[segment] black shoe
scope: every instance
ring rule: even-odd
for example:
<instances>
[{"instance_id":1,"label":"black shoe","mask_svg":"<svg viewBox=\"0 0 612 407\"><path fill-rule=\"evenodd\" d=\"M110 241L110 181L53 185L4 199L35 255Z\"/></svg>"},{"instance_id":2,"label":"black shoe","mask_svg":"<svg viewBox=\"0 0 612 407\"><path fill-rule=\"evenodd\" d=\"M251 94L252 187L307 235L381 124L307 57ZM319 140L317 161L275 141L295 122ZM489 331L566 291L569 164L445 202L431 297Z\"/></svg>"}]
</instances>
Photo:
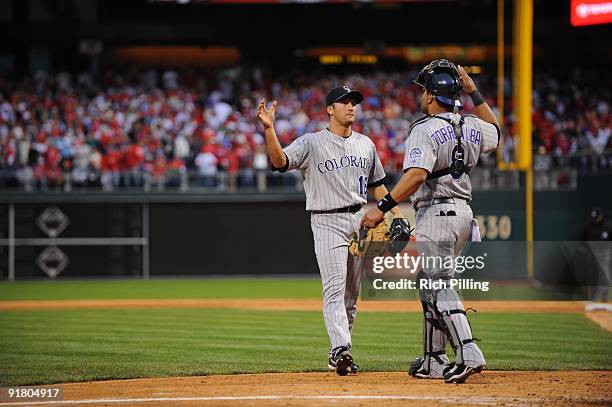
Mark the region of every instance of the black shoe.
<instances>
[{"instance_id":1,"label":"black shoe","mask_svg":"<svg viewBox=\"0 0 612 407\"><path fill-rule=\"evenodd\" d=\"M336 371L337 367L335 361L330 357L328 360L328 370L332 371ZM351 370L349 374L356 374L360 370L360 366L355 363L352 363L351 368Z\"/></svg>"},{"instance_id":2,"label":"black shoe","mask_svg":"<svg viewBox=\"0 0 612 407\"><path fill-rule=\"evenodd\" d=\"M455 365L455 363L453 362L448 365L448 366L444 368L443 373L443 377L445 377L450 371L454 369Z\"/></svg>"},{"instance_id":3,"label":"black shoe","mask_svg":"<svg viewBox=\"0 0 612 407\"><path fill-rule=\"evenodd\" d=\"M332 354L329 360L328 366L332 371L335 366L335 370L338 375L343 376L347 375L351 372L353 364L353 359L351 351L348 347L340 346L342 347L335 348L332 352Z\"/></svg>"},{"instance_id":4,"label":"black shoe","mask_svg":"<svg viewBox=\"0 0 612 407\"><path fill-rule=\"evenodd\" d=\"M454 368L448 370L444 375L444 379L446 383L464 383L467 378L471 375L475 373L479 373L483 370L484 366L472 367L464 365L455 365Z\"/></svg>"},{"instance_id":5,"label":"black shoe","mask_svg":"<svg viewBox=\"0 0 612 407\"><path fill-rule=\"evenodd\" d=\"M328 370L331 371L335 371L337 367L336 362L331 356L330 356L328 360Z\"/></svg>"},{"instance_id":6,"label":"black shoe","mask_svg":"<svg viewBox=\"0 0 612 407\"><path fill-rule=\"evenodd\" d=\"M425 360L421 357L416 357L411 363L408 372L409 375L412 376L419 370Z\"/></svg>"},{"instance_id":7,"label":"black shoe","mask_svg":"<svg viewBox=\"0 0 612 407\"><path fill-rule=\"evenodd\" d=\"M424 360L421 356L416 358L411 363L408 372L409 375L414 377L421 378L430 378L430 373L423 366Z\"/></svg>"}]
</instances>

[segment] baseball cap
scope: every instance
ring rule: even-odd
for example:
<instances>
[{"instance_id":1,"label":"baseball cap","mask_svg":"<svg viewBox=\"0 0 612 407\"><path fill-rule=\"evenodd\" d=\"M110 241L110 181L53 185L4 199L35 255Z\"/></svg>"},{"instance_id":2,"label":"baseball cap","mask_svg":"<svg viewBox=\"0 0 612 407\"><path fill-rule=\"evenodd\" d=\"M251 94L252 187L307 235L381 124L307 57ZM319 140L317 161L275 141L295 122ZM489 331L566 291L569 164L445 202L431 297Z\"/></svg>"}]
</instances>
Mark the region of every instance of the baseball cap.
<instances>
[{"instance_id":1,"label":"baseball cap","mask_svg":"<svg viewBox=\"0 0 612 407\"><path fill-rule=\"evenodd\" d=\"M351 90L348 86L344 85L344 86L335 87L327 94L326 99L326 106L329 106L338 101L349 96L354 98L354 99L357 104L361 103L363 99L363 95L360 91L356 90Z\"/></svg>"},{"instance_id":2,"label":"baseball cap","mask_svg":"<svg viewBox=\"0 0 612 407\"><path fill-rule=\"evenodd\" d=\"M591 208L590 216L592 219L596 219L601 215L603 214L601 207L595 206Z\"/></svg>"}]
</instances>

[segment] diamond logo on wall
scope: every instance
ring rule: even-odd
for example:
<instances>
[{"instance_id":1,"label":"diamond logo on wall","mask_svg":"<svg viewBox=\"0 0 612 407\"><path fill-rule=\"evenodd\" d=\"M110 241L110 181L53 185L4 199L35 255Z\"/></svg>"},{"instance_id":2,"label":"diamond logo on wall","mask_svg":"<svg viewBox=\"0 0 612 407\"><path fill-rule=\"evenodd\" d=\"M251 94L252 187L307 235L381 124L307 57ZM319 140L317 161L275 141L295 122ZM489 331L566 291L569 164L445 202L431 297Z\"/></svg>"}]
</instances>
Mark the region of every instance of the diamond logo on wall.
<instances>
[{"instance_id":1,"label":"diamond logo on wall","mask_svg":"<svg viewBox=\"0 0 612 407\"><path fill-rule=\"evenodd\" d=\"M41 269L44 272L52 279L56 278L69 264L70 260L66 254L62 250L55 246L48 247L36 258L36 263Z\"/></svg>"},{"instance_id":2,"label":"diamond logo on wall","mask_svg":"<svg viewBox=\"0 0 612 407\"><path fill-rule=\"evenodd\" d=\"M54 238L63 232L70 223L69 219L59 208L52 206L45 209L37 219L36 222L40 229L44 231L49 237Z\"/></svg>"}]
</instances>

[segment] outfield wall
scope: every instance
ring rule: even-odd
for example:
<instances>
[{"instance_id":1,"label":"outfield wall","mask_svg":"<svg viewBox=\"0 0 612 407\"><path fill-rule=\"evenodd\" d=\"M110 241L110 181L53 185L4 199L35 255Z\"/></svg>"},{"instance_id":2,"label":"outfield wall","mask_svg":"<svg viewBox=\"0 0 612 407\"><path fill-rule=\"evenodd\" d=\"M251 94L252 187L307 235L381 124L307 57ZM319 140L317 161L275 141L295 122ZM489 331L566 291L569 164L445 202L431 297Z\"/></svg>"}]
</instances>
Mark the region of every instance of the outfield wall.
<instances>
[{"instance_id":1,"label":"outfield wall","mask_svg":"<svg viewBox=\"0 0 612 407\"><path fill-rule=\"evenodd\" d=\"M298 274L318 274L308 215L304 209L303 193L279 194L238 194L212 195L180 193L168 194L74 194L0 194L0 279L6 279L13 274L16 279L44 278L55 273L61 278L100 277L134 277L172 275ZM598 204L611 216L612 189L604 185L611 177L582 177L577 191L535 192L535 240L578 240L580 230L592 205ZM524 194L519 191L475 191L473 203L474 213L480 219L484 240L499 241L521 241L525 236ZM11 230L12 218L15 228Z\"/></svg>"}]
</instances>

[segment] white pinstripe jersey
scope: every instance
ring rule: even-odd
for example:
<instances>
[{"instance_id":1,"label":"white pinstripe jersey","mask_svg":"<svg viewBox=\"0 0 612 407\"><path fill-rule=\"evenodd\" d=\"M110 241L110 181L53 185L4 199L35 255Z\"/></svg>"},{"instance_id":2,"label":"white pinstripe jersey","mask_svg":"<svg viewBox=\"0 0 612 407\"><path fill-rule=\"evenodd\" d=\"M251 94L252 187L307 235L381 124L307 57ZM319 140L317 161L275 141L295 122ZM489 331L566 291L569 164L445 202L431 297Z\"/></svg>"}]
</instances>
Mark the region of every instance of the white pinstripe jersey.
<instances>
[{"instance_id":1,"label":"white pinstripe jersey","mask_svg":"<svg viewBox=\"0 0 612 407\"><path fill-rule=\"evenodd\" d=\"M306 198L306 210L330 210L354 205L367 203L367 186L379 182L385 177L385 173L376 151L374 143L365 135L353 131L351 135L347 137L338 136L325 129L318 132L305 134L283 149L288 159L288 166L286 170L298 169L302 173Z\"/></svg>"},{"instance_id":2,"label":"white pinstripe jersey","mask_svg":"<svg viewBox=\"0 0 612 407\"><path fill-rule=\"evenodd\" d=\"M423 118L416 121L412 126L405 144L404 172L413 167L426 169L430 173L450 167L452 159L452 153L457 143L452 125L448 121L435 117L440 116L450 119L455 115L449 112ZM475 167L481 154L489 154L497 149L499 141L499 131L495 125L488 123L473 115L464 115L462 144L464 149L464 162L468 170ZM456 197L471 200L472 187L469 175L465 173L455 180L451 175L445 175L436 179L428 179L412 197L412 203L416 204L420 201L444 197Z\"/></svg>"}]
</instances>

